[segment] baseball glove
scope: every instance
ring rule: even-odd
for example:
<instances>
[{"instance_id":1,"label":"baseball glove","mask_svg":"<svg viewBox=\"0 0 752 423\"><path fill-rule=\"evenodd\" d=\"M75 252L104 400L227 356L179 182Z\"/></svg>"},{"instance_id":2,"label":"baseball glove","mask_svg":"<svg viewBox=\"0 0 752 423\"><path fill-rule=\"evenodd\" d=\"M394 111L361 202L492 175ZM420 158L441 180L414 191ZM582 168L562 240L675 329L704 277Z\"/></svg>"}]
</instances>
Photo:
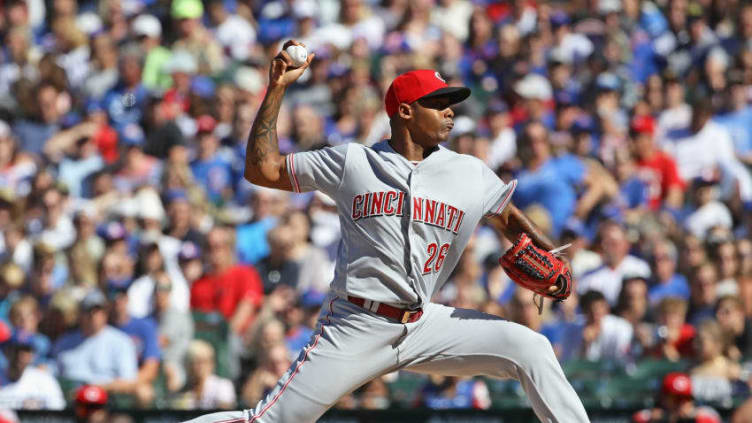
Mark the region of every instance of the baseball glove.
<instances>
[{"instance_id":1,"label":"baseball glove","mask_svg":"<svg viewBox=\"0 0 752 423\"><path fill-rule=\"evenodd\" d=\"M557 257L555 253L564 248L558 248L550 252L537 247L527 235L522 233L514 244L499 260L502 267L512 280L521 286L531 290L538 295L560 301L564 300L572 293L573 281L568 264ZM553 292L548 290L553 284L560 288Z\"/></svg>"}]
</instances>

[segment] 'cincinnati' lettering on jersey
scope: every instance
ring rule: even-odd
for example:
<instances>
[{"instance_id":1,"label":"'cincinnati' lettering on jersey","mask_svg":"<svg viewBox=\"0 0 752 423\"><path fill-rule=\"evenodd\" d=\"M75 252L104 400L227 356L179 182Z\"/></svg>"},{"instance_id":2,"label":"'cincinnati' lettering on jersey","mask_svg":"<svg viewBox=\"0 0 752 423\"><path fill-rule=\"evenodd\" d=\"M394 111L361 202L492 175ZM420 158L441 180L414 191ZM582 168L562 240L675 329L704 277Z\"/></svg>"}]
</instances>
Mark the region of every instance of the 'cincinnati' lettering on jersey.
<instances>
[{"instance_id":1,"label":"'cincinnati' lettering on jersey","mask_svg":"<svg viewBox=\"0 0 752 423\"><path fill-rule=\"evenodd\" d=\"M379 216L403 216L404 192L400 191L383 191L381 192L371 192L354 195L352 202L352 210L351 217L354 222L361 219ZM458 208L440 201L415 197L413 199L412 220L439 227L457 234L466 212Z\"/></svg>"}]
</instances>

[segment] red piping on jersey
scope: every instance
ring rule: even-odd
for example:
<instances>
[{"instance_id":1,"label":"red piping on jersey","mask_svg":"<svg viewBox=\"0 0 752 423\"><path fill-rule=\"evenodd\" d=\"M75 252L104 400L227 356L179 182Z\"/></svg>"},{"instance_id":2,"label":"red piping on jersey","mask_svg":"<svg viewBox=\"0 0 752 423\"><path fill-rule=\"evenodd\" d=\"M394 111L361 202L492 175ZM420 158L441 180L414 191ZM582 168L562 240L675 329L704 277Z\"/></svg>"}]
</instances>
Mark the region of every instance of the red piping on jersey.
<instances>
[{"instance_id":1,"label":"red piping on jersey","mask_svg":"<svg viewBox=\"0 0 752 423\"><path fill-rule=\"evenodd\" d=\"M245 422L246 419L244 417L239 419L235 418L230 420L225 420L214 422L217 423L236 423Z\"/></svg>"},{"instance_id":2,"label":"red piping on jersey","mask_svg":"<svg viewBox=\"0 0 752 423\"><path fill-rule=\"evenodd\" d=\"M263 416L264 413L276 402L299 371L302 365L306 360L309 352L316 347L323 332L324 325L322 322L322 327L313 344L306 350L303 358L280 391L275 396L271 402L257 415L251 418L249 423L253 423L257 419ZM333 302L336 298L335 296L330 302L329 308L329 312L327 316L327 324L330 324L330 318L332 314L332 306Z\"/></svg>"},{"instance_id":3,"label":"red piping on jersey","mask_svg":"<svg viewBox=\"0 0 752 423\"><path fill-rule=\"evenodd\" d=\"M507 204L509 199L516 188L517 183L516 179L511 182L512 186L508 191L507 195L505 197L502 201L495 213L496 214L498 214L506 205Z\"/></svg>"},{"instance_id":4,"label":"red piping on jersey","mask_svg":"<svg viewBox=\"0 0 752 423\"><path fill-rule=\"evenodd\" d=\"M290 154L289 157L289 161L290 163L293 182L293 188L296 192L300 192L300 188L299 184L295 170L294 159L294 154Z\"/></svg>"}]
</instances>

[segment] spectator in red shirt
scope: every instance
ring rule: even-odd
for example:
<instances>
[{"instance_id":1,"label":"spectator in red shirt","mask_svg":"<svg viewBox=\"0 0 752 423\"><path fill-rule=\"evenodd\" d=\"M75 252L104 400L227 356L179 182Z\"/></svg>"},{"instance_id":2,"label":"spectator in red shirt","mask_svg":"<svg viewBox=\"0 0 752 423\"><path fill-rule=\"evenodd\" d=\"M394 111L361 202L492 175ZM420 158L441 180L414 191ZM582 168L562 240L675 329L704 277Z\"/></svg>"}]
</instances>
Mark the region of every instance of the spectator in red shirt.
<instances>
[{"instance_id":1,"label":"spectator in red shirt","mask_svg":"<svg viewBox=\"0 0 752 423\"><path fill-rule=\"evenodd\" d=\"M631 126L632 148L637 160L637 165L645 181L649 183L649 199L648 205L651 210L660 210L663 201L668 208L677 209L682 207L686 185L679 174L676 162L671 156L656 147L654 137L656 126L655 120L650 116L636 116L632 121Z\"/></svg>"},{"instance_id":2,"label":"spectator in red shirt","mask_svg":"<svg viewBox=\"0 0 752 423\"><path fill-rule=\"evenodd\" d=\"M253 320L257 311L262 303L263 295L263 287L256 269L249 265L236 264L235 253L235 242L234 229L226 227L215 227L207 234L208 258L208 272L191 286L191 308L203 312L220 312L227 319L235 333L241 334L250 324Z\"/></svg>"},{"instance_id":3,"label":"spectator in red shirt","mask_svg":"<svg viewBox=\"0 0 752 423\"><path fill-rule=\"evenodd\" d=\"M690 324L686 322L686 318L688 305L686 300L675 297L666 297L658 305L658 324L656 332L657 340L653 353L653 355L673 361L692 357L694 353L693 346L693 342L696 332L694 327Z\"/></svg>"}]
</instances>

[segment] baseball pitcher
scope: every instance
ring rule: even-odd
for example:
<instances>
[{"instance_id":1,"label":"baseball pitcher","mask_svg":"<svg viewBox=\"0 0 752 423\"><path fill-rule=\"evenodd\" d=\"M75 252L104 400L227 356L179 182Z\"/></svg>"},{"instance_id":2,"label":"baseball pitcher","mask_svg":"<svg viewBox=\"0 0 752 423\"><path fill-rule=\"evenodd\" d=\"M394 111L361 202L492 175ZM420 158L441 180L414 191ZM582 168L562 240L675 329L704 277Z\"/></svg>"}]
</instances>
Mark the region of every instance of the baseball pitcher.
<instances>
[{"instance_id":1,"label":"baseball pitcher","mask_svg":"<svg viewBox=\"0 0 752 423\"><path fill-rule=\"evenodd\" d=\"M448 279L477 224L485 217L514 244L500 262L512 279L539 295L563 301L572 290L572 280L567 263L551 253L555 246L510 202L517 181L504 183L483 162L471 156L457 154L439 145L450 137L454 113L450 107L471 95L467 87L449 87L438 72L418 69L398 76L388 89L384 103L390 119L392 138L368 147L355 143L283 156L279 152L275 125L285 91L311 63L313 54L297 69L284 49L271 62L269 87L252 127L247 149L245 177L256 185L297 192L319 190L336 200L342 231L335 274L314 335L273 390L251 410L216 413L196 418L189 423L291 423L314 422L341 397L372 379L399 369L452 376L482 375L520 380L540 421L563 423L588 422L588 417L576 393L566 379L547 338L525 327L476 310L453 308L429 302ZM299 44L289 40L284 47Z\"/></svg>"}]
</instances>

